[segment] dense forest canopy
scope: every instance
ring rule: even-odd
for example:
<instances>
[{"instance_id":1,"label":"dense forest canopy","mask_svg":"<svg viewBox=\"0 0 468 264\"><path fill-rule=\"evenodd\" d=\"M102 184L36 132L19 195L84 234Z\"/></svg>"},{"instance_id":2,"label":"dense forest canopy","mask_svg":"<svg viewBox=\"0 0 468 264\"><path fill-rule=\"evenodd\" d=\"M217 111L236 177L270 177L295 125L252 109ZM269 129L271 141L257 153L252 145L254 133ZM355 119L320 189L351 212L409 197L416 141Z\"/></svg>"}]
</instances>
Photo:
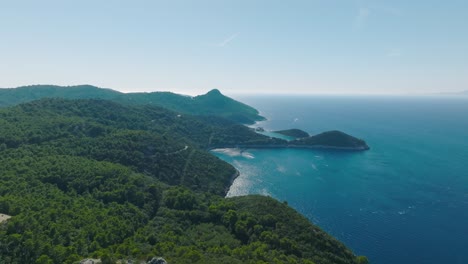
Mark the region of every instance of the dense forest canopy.
<instances>
[{"instance_id":1,"label":"dense forest canopy","mask_svg":"<svg viewBox=\"0 0 468 264\"><path fill-rule=\"evenodd\" d=\"M155 106L124 105L104 100L87 100L43 99L0 110L0 213L12 217L0 224L0 263L73 263L87 257L98 257L105 263L114 263L120 259L145 261L154 256L161 256L171 263L366 263L366 257L357 257L342 244L321 230L288 206L268 197L250 196L227 199L223 197L236 172L233 167L210 154L206 149L214 142L230 141L234 144L246 139L257 143L269 138L254 133L248 128L218 117L199 117L181 114Z\"/></svg>"}]
</instances>

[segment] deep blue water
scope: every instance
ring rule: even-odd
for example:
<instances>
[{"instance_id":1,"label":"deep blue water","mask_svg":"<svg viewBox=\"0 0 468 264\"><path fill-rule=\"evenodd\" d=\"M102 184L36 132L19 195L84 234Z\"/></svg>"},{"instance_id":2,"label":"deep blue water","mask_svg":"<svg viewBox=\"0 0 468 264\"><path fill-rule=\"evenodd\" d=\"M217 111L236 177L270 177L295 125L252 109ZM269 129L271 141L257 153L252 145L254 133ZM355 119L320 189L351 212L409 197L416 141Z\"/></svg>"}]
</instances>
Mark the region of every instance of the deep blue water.
<instances>
[{"instance_id":1,"label":"deep blue water","mask_svg":"<svg viewBox=\"0 0 468 264\"><path fill-rule=\"evenodd\" d=\"M367 255L373 264L430 264L443 263L468 264L468 99L457 98L353 97L319 97L239 96L235 98L258 109L269 120L256 125L269 130L300 128L312 134L337 129L366 140L371 149L364 152L353 152L318 150L279 149L261 150L251 149L242 153L231 150L215 154L233 165L242 173L230 189L229 196L260 193L284 200L323 229L343 242L358 255Z\"/></svg>"}]
</instances>

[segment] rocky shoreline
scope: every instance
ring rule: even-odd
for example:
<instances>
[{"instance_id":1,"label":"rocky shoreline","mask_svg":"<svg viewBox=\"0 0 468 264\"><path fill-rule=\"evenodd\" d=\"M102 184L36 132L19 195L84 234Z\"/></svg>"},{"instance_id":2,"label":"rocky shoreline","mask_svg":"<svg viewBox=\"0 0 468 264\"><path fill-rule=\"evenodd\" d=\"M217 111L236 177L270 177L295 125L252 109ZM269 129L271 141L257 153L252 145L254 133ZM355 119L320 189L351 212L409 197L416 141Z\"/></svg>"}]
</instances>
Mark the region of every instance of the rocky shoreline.
<instances>
[{"instance_id":1,"label":"rocky shoreline","mask_svg":"<svg viewBox=\"0 0 468 264\"><path fill-rule=\"evenodd\" d=\"M235 169L236 172L232 175L229 181L229 183L225 189L224 192L225 192L225 196L227 195L236 178L240 176L240 174L239 170Z\"/></svg>"}]
</instances>

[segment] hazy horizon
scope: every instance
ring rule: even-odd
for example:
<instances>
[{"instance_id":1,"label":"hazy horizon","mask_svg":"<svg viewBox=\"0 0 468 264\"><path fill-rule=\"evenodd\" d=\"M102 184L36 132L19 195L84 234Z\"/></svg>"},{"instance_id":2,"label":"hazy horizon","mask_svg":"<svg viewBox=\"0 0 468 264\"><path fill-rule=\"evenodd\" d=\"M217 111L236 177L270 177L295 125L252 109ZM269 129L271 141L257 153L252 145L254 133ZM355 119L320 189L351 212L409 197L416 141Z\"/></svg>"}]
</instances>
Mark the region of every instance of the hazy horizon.
<instances>
[{"instance_id":1,"label":"hazy horizon","mask_svg":"<svg viewBox=\"0 0 468 264\"><path fill-rule=\"evenodd\" d=\"M406 97L416 97L420 96L424 97L439 96L451 96L456 97L468 95L468 90L449 92L440 92L418 93L346 93L308 92L300 92L294 91L290 92L274 91L252 91L248 92L244 91L238 92L234 91L226 92L222 89L218 88L202 89L196 93L193 91L187 91L155 90L140 90L136 89L131 91L120 90L110 87L101 87L91 84L62 85L50 84L29 84L15 87L0 87L0 89L13 89L25 87L40 86L56 86L66 88L71 88L79 86L91 86L102 89L108 89L123 93L141 93L164 92L169 92L182 95L192 96L203 95L215 89L219 90L223 94L229 96L253 96L260 95L283 96L351 96L349 97L358 96L366 96L373 97L371 96Z\"/></svg>"},{"instance_id":2,"label":"hazy horizon","mask_svg":"<svg viewBox=\"0 0 468 264\"><path fill-rule=\"evenodd\" d=\"M145 91L168 91L191 95L200 94L215 87L228 94L262 93L321 94L367 94L412 95L468 91L468 35L466 34L468 1L410 1L348 0L344 1L302 0L288 2L259 0L219 1L210 0L194 1L70 1L45 0L41 1L3 1L0 34L3 40L0 44L1 73L0 87L14 87L37 83L67 85L87 83L126 92Z\"/></svg>"}]
</instances>

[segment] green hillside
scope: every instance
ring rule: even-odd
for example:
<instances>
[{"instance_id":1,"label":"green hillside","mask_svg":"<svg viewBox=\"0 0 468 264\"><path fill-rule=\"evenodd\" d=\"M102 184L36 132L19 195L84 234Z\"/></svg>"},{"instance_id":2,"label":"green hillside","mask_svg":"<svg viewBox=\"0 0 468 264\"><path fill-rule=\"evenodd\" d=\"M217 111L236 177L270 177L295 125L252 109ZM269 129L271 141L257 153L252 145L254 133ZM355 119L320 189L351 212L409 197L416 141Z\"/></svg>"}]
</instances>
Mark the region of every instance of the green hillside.
<instances>
[{"instance_id":1,"label":"green hillside","mask_svg":"<svg viewBox=\"0 0 468 264\"><path fill-rule=\"evenodd\" d=\"M169 92L131 93L123 93L109 89L104 89L89 85L72 86L66 87L50 85L33 85L9 89L0 89L0 107L10 106L39 99L46 98L83 99L105 99L125 104L138 105L150 105L159 106L182 113L197 115L213 115L223 117L238 123L250 124L265 119L259 115L257 110L249 106L225 96L221 94L219 90L215 89L206 94L193 97L176 94Z\"/></svg>"},{"instance_id":2,"label":"green hillside","mask_svg":"<svg viewBox=\"0 0 468 264\"><path fill-rule=\"evenodd\" d=\"M270 198L253 196L224 199L224 194L236 173L235 168L205 151L211 141L235 141L243 140L264 141L266 137L256 134L248 128L220 118L183 115L155 106L130 106L102 100L81 100L43 99L0 110L0 209L0 213L13 217L0 224L0 263L72 263L87 257L101 258L105 263L114 263L119 259L145 261L154 256L161 256L171 263L365 263L365 258L357 258L343 245L325 233L291 208Z\"/></svg>"}]
</instances>

